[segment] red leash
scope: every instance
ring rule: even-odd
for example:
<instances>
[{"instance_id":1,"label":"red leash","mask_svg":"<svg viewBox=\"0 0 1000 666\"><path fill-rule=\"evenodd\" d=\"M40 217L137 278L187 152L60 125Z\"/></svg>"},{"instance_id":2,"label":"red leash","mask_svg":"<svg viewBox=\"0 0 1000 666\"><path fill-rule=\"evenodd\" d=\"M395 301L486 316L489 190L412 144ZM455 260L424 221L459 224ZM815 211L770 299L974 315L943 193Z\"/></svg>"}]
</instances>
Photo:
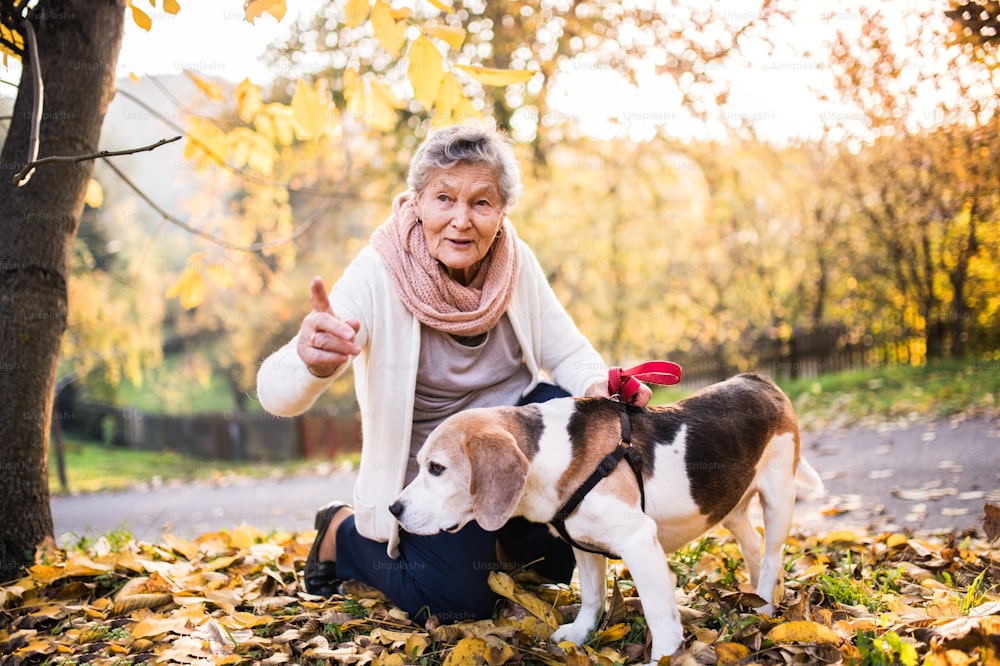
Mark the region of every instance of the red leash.
<instances>
[{"instance_id":1,"label":"red leash","mask_svg":"<svg viewBox=\"0 0 1000 666\"><path fill-rule=\"evenodd\" d=\"M609 373L608 390L612 399L625 403L632 403L640 388L640 382L647 382L659 385L675 385L681 380L682 370L680 366L674 363L666 361L650 361L626 370L619 368L610 368Z\"/></svg>"}]
</instances>

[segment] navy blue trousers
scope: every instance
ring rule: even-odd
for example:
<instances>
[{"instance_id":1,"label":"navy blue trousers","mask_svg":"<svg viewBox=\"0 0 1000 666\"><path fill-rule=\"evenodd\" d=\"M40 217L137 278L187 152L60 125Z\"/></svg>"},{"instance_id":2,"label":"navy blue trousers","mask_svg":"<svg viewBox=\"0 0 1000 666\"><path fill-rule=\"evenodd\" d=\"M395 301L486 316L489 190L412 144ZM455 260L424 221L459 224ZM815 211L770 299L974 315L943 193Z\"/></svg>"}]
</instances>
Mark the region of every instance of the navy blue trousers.
<instances>
[{"instance_id":1,"label":"navy blue trousers","mask_svg":"<svg viewBox=\"0 0 1000 666\"><path fill-rule=\"evenodd\" d=\"M574 556L568 544L553 536L545 525L531 523L522 518L514 518L498 531L488 532L472 521L457 533L441 533L430 536L419 536L400 531L399 559L388 557L385 543L370 540L358 534L352 515L340 525L337 531L337 576L342 579L356 579L378 589L415 620L424 620L432 614L445 623L490 618L499 598L487 584L489 573L507 567L516 569L526 565L540 575L557 582L569 583L575 566ZM522 399L519 404L537 403L570 395L558 386L542 383ZM497 558L497 542L514 563L501 564Z\"/></svg>"}]
</instances>

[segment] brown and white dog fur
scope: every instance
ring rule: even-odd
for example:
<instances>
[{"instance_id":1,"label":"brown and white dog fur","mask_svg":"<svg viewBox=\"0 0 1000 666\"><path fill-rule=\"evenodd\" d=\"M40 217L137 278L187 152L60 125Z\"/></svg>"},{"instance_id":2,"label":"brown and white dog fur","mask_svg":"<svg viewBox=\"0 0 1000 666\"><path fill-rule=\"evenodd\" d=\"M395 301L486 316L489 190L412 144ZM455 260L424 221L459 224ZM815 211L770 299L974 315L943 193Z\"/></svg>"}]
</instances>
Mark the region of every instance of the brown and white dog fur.
<instances>
[{"instance_id":1,"label":"brown and white dog fur","mask_svg":"<svg viewBox=\"0 0 1000 666\"><path fill-rule=\"evenodd\" d=\"M566 529L575 540L619 555L632 573L652 639L651 660L673 654L683 643L682 625L673 592L676 584L664 553L673 552L720 522L733 534L742 551L752 585L766 602L760 611L772 613L782 567L782 550L790 527L796 496L796 480L818 489L823 485L815 471L801 458L797 421L790 401L771 380L754 374L743 374L704 389L675 404L632 410L632 441L641 453L646 499L645 511L641 510L638 486L631 468L623 461L608 477L596 485L566 522ZM418 536L457 530L475 518L484 529L496 530L514 515L546 524L621 439L620 403L600 398L565 398L528 406L473 409L454 415L437 427L418 454L419 474L390 507L403 529ZM605 556L574 549L579 573L581 609L574 621L558 628L551 640L583 643L595 627L606 598ZM763 541L749 521L748 509L754 495L760 497L765 528Z\"/></svg>"}]
</instances>

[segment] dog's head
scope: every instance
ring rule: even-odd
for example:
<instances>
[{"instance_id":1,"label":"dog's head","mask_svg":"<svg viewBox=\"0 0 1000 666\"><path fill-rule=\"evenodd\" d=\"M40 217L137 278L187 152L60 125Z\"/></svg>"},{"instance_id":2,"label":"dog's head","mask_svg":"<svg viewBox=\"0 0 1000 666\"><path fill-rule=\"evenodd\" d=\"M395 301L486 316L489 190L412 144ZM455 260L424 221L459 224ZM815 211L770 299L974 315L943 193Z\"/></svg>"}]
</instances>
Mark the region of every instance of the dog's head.
<instances>
[{"instance_id":1,"label":"dog's head","mask_svg":"<svg viewBox=\"0 0 1000 666\"><path fill-rule=\"evenodd\" d=\"M486 530L498 530L513 514L523 494L528 474L529 460L519 448L516 439L493 409L472 409L448 418L434 430L418 454L419 471L417 476L401 493L389 508L404 529L412 534L429 535L442 531L455 532L474 519Z\"/></svg>"}]
</instances>

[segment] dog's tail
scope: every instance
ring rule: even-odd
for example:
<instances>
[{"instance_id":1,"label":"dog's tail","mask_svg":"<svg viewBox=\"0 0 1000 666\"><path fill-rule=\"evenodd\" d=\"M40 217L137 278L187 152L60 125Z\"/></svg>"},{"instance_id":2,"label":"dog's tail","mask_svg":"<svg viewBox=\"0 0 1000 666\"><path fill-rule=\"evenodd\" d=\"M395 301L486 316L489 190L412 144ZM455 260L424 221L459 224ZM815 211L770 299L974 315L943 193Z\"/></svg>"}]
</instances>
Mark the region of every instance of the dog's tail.
<instances>
[{"instance_id":1,"label":"dog's tail","mask_svg":"<svg viewBox=\"0 0 1000 666\"><path fill-rule=\"evenodd\" d=\"M804 458L799 457L795 478L796 484L812 491L813 494L820 495L824 492L824 484L819 474Z\"/></svg>"}]
</instances>

